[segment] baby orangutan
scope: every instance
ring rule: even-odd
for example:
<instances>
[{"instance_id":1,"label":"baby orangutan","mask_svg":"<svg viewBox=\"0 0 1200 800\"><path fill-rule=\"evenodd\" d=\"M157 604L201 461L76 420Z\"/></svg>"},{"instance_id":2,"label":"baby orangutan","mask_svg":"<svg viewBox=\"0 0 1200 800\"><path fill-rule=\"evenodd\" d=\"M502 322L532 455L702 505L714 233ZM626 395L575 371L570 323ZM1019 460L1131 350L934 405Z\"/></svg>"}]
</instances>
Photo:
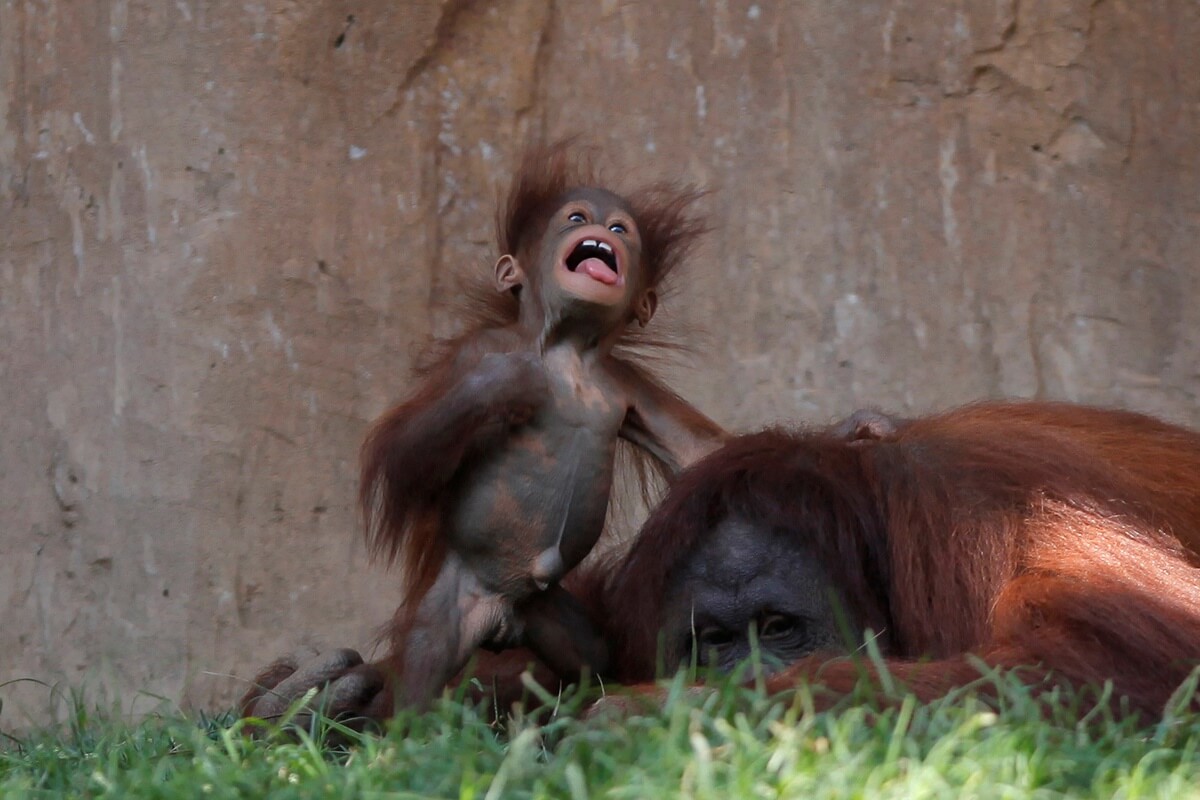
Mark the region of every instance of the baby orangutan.
<instances>
[{"instance_id":1,"label":"baby orangutan","mask_svg":"<svg viewBox=\"0 0 1200 800\"><path fill-rule=\"evenodd\" d=\"M659 186L625 197L595 185L590 173L569 160L563 145L526 155L498 223L501 255L494 268L495 295L469 310L480 322L453 341L424 375L415 395L377 421L363 448L361 502L373 551L403 563L407 593L390 629L390 652L377 664L363 665L356 652L341 649L303 664L280 662L262 674L242 704L243 712L264 718L278 713L307 689L328 685L323 698L328 712L385 719L397 707L423 707L460 671L477 647L527 646L560 676L577 675L584 666L603 671L608 649L581 607L557 582L589 553L602 533L610 497L618 438L627 440L658 466L673 474L716 448L726 436L720 427L614 350L634 322L644 326L655 313L660 283L682 260L704 225L689 211L698 194Z\"/></svg>"}]
</instances>

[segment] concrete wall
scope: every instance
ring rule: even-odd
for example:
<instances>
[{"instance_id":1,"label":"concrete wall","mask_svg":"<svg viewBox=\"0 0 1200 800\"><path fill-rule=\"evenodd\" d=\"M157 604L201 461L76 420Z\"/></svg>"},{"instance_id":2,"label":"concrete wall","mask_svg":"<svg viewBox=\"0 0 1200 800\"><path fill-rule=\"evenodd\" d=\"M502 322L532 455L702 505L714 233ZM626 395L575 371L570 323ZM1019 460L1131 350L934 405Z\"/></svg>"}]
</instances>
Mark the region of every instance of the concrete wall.
<instances>
[{"instance_id":1,"label":"concrete wall","mask_svg":"<svg viewBox=\"0 0 1200 800\"><path fill-rule=\"evenodd\" d=\"M209 671L243 674L302 641L364 645L399 595L394 578L367 566L353 511L357 448L367 423L403 391L415 342L452 324L444 310L454 267L491 264L493 201L527 135L579 132L601 146L613 174L681 177L708 185L715 232L690 267L673 311L708 330L696 368L676 372L674 384L723 424L745 429L776 419L824 420L865 404L916 413L985 396L1039 396L1121 405L1200 425L1200 6L1191 0L935 0L855 1L345 0L0 0L0 603L0 678L104 682L133 704L141 690L205 708L232 698L240 685ZM26 686L20 704L35 714L45 690Z\"/></svg>"}]
</instances>

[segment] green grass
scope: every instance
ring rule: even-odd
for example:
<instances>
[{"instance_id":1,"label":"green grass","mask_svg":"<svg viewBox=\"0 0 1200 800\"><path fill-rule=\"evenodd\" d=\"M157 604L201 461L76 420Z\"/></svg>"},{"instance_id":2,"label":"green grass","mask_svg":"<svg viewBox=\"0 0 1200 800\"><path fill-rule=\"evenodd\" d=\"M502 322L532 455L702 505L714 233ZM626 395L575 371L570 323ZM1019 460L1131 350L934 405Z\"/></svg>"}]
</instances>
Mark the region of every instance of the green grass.
<instances>
[{"instance_id":1,"label":"green grass","mask_svg":"<svg viewBox=\"0 0 1200 800\"><path fill-rule=\"evenodd\" d=\"M1147 727L1097 711L1080 722L1078 708L1089 698L1062 693L1038 701L1013 680L993 677L997 699L987 702L967 691L928 706L907 699L880 709L849 699L830 712L812 713L812 694L804 689L785 702L729 683L703 695L683 693L681 680L671 684L672 698L660 713L618 721L577 719L578 698L556 699L559 713L489 724L486 714L448 698L427 714L402 716L384 736L358 736L321 719L314 730L265 742L244 736L243 723L228 716L198 719L162 713L133 723L116 714L90 710L77 697L64 726L5 739L0 746L0 798L30 797L356 797L555 798L764 797L829 798L1012 797L1200 797L1200 716L1169 711L1163 722ZM348 749L329 743L340 734L354 740ZM1181 707L1196 684L1180 689Z\"/></svg>"}]
</instances>

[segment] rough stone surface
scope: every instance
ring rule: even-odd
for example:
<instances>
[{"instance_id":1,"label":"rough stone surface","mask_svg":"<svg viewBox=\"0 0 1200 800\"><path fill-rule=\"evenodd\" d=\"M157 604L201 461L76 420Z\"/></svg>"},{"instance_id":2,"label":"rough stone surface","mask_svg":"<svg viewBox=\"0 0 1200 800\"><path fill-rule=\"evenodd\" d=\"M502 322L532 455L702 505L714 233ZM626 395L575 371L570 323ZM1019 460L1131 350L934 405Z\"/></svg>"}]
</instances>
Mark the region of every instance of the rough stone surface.
<instances>
[{"instance_id":1,"label":"rough stone surface","mask_svg":"<svg viewBox=\"0 0 1200 800\"><path fill-rule=\"evenodd\" d=\"M415 342L452 324L444 309L455 265L490 265L493 201L527 135L579 132L601 146L613 175L672 176L708 184L715 232L693 263L673 311L709 329L697 367L676 372L674 384L722 423L745 429L778 419L823 421L866 404L915 413L986 396L1052 397L1121 405L1200 425L1200 6L1191 0L898 0L894 2L523 0L260 0L244 3L197 0L0 0L0 532L0 683L17 677L111 686L135 708L161 697L204 708L230 700L257 665L303 642L365 645L399 596L394 577L367 566L353 510L357 448L367 423L403 391ZM4 687L6 720L45 709L43 688Z\"/></svg>"}]
</instances>

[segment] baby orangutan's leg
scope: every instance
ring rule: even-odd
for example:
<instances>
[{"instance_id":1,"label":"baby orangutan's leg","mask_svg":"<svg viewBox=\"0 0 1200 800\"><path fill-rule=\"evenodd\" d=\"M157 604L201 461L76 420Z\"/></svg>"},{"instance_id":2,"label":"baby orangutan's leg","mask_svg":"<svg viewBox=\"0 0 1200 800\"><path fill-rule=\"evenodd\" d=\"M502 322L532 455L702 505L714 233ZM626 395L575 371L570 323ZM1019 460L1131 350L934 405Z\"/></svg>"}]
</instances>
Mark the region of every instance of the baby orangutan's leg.
<instances>
[{"instance_id":1,"label":"baby orangutan's leg","mask_svg":"<svg viewBox=\"0 0 1200 800\"><path fill-rule=\"evenodd\" d=\"M518 606L518 613L525 627L524 643L560 678L568 681L576 679L585 668L594 674L607 672L609 665L609 647L582 605L570 592L557 584L536 594Z\"/></svg>"},{"instance_id":2,"label":"baby orangutan's leg","mask_svg":"<svg viewBox=\"0 0 1200 800\"><path fill-rule=\"evenodd\" d=\"M404 609L393 637L393 658L401 665L396 699L398 707L425 709L455 675L460 672L476 649L485 643L515 643L518 634L511 605L501 596L485 588L458 556L451 552L447 556L436 581L423 598L414 618L410 622L403 619Z\"/></svg>"},{"instance_id":3,"label":"baby orangutan's leg","mask_svg":"<svg viewBox=\"0 0 1200 800\"><path fill-rule=\"evenodd\" d=\"M435 583L423 599L414 619L407 621L402 612L393 631L391 653L379 663L365 664L357 651L343 648L304 659L284 658L263 670L239 705L242 714L268 720L279 719L310 690L318 690L307 706L335 718L381 722L392 716L397 708L424 710L461 671L480 645L500 649L526 642L553 673L566 680L575 679L585 668L601 673L608 667L608 647L579 602L563 588L554 586L525 600L515 612L507 598L486 589L456 555L449 554Z\"/></svg>"}]
</instances>

